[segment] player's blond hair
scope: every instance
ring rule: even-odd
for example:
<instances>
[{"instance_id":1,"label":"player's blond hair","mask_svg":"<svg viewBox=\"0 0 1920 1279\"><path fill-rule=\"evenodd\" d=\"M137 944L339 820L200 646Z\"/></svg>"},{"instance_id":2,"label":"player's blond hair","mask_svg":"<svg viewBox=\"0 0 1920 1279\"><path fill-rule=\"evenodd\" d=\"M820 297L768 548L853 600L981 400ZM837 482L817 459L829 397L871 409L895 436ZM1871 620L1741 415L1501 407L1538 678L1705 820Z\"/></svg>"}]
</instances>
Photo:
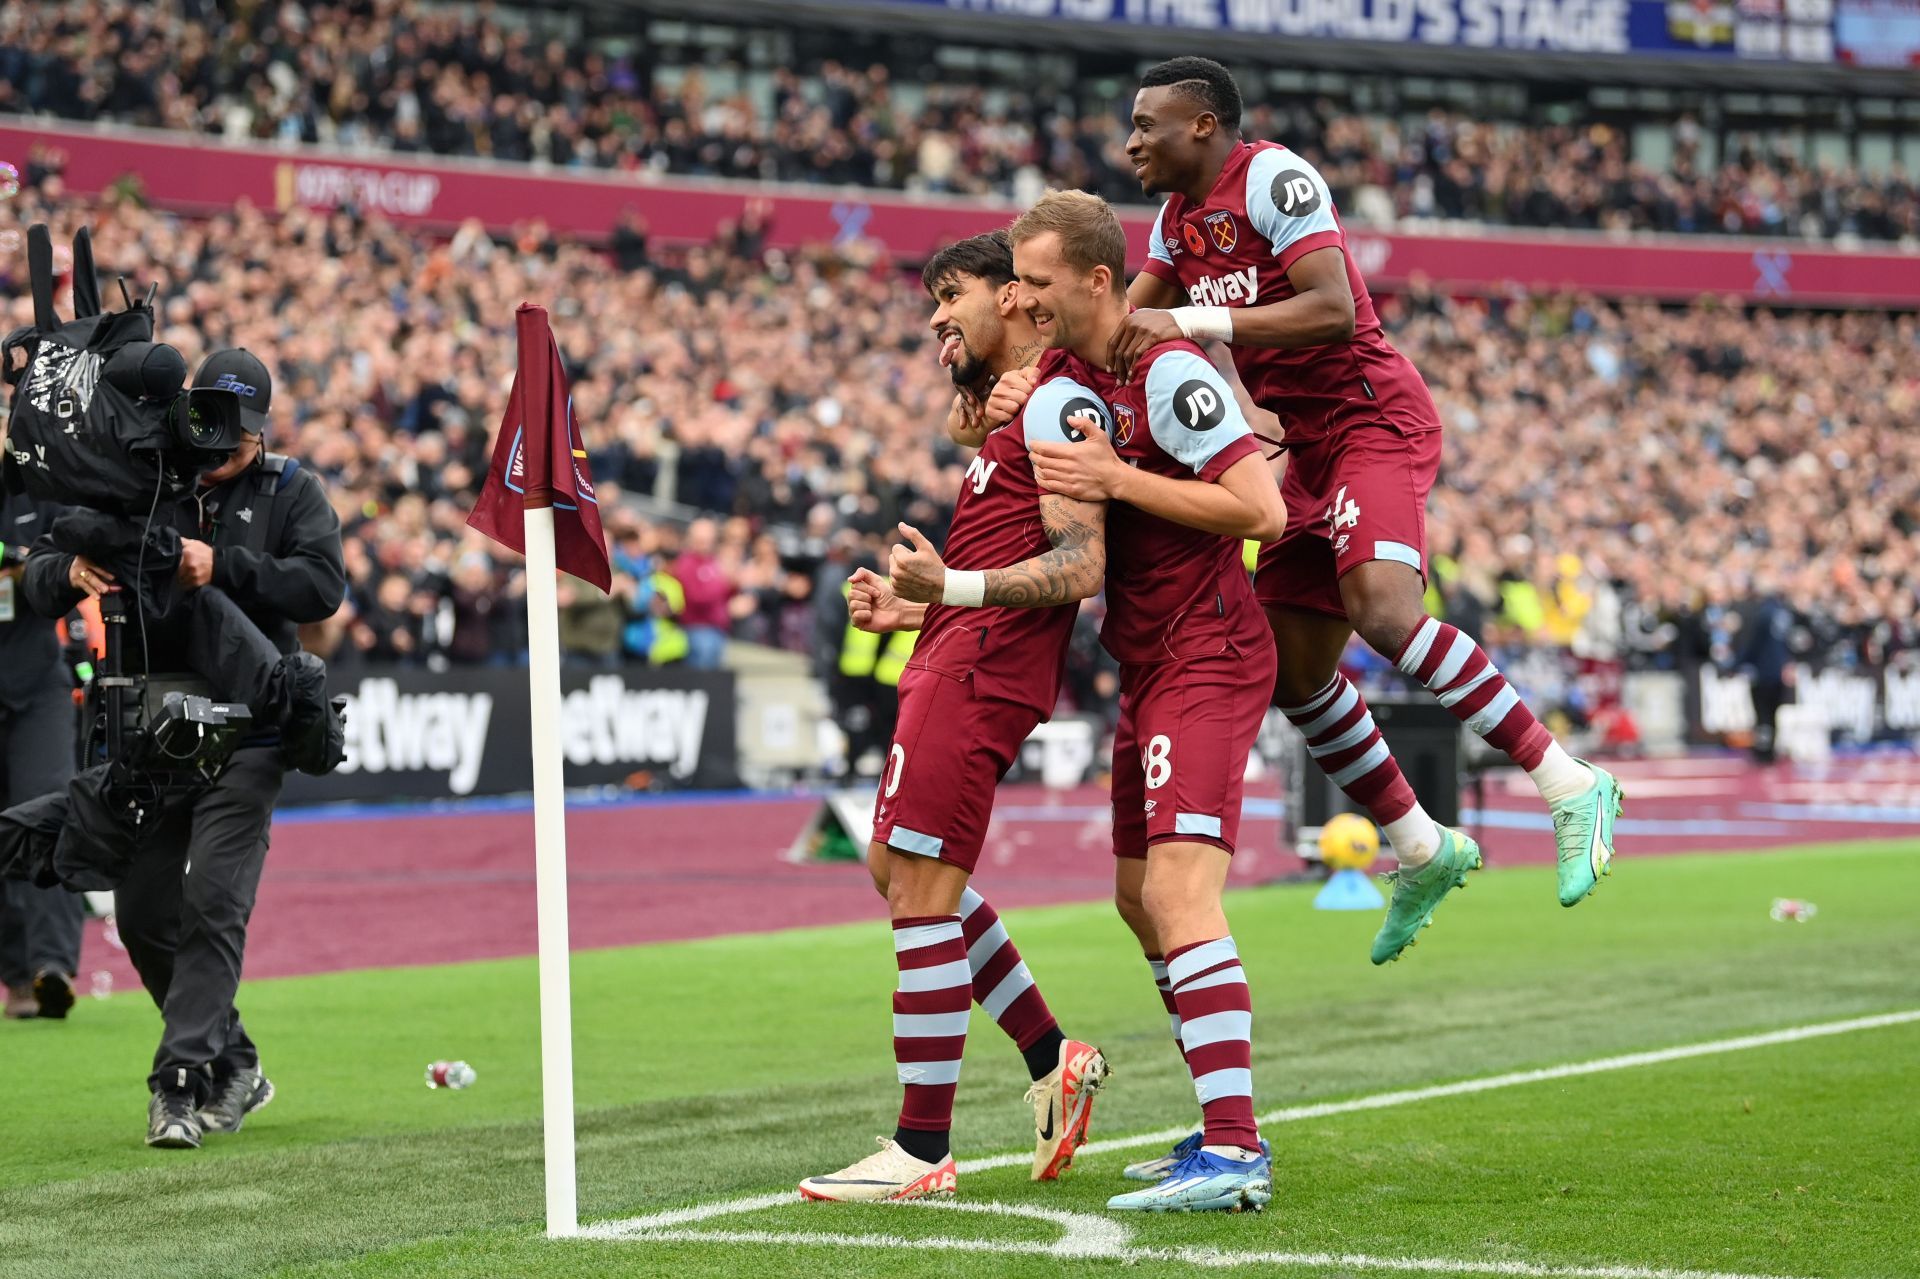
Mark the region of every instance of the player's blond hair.
<instances>
[{"instance_id":1,"label":"player's blond hair","mask_svg":"<svg viewBox=\"0 0 1920 1279\"><path fill-rule=\"evenodd\" d=\"M1084 274L1099 266L1107 266L1117 283L1124 283L1127 247L1126 235L1111 207L1102 197L1081 191L1048 190L1036 204L1016 219L1008 231L1014 246L1048 233L1056 233L1060 237L1063 260Z\"/></svg>"}]
</instances>

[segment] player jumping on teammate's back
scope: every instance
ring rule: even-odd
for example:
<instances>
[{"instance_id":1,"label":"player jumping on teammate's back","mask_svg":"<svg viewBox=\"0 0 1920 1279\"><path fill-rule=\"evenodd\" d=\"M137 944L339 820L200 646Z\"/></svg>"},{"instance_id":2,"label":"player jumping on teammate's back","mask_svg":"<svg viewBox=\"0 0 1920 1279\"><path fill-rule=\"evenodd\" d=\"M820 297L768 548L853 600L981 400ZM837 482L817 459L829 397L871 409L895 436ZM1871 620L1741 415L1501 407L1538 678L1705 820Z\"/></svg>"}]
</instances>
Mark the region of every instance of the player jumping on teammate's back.
<instances>
[{"instance_id":1,"label":"player jumping on teammate's back","mask_svg":"<svg viewBox=\"0 0 1920 1279\"><path fill-rule=\"evenodd\" d=\"M994 601L1066 607L965 608L898 594L890 582L862 568L849 584L852 624L871 632L917 631L920 635L900 684L900 712L877 799L868 867L889 905L899 977L893 1004L894 1043L903 1103L896 1132L876 1153L838 1172L800 1182L801 1195L814 1200L897 1200L954 1192L958 1180L949 1142L954 1098L971 1003L978 1002L1012 1039L1029 1067L1036 1136L1033 1180L1057 1179L1084 1140L1093 1102L1108 1072L1096 1047L1064 1036L998 915L967 883L983 845L995 788L1027 736L1055 707L1077 599L1098 589L1105 562L1100 510L1043 492L1034 480L1018 419L985 438L957 502L946 550L956 563L975 570L1033 556L1045 564L1030 577L993 583ZM996 376L1030 362L1041 350L1030 320L1013 307L1011 250L1003 232L958 242L929 261L922 279L936 304L931 323L957 387L975 396Z\"/></svg>"},{"instance_id":2,"label":"player jumping on teammate's back","mask_svg":"<svg viewBox=\"0 0 1920 1279\"><path fill-rule=\"evenodd\" d=\"M1424 612L1425 502L1439 468L1441 423L1429 392L1412 364L1387 342L1322 178L1306 159L1278 144L1240 139L1241 96L1229 72L1209 59L1182 56L1150 69L1137 95L1127 150L1145 192L1167 197L1153 228L1147 264L1128 289L1136 309L1114 335L1108 355L1125 378L1155 344L1179 337L1226 342L1253 400L1280 416L1291 457L1282 488L1290 514L1285 534L1262 550L1255 583L1280 653L1274 700L1305 736L1314 759L1384 829L1400 863L1388 916L1371 950L1375 964L1396 958L1481 858L1474 842L1434 822L1418 804L1357 690L1338 670L1339 657L1352 631L1437 696L1461 721L1527 771L1552 813L1559 853L1559 900L1573 906L1609 871L1622 793L1612 775L1564 752L1471 638Z\"/></svg>"},{"instance_id":3,"label":"player jumping on teammate's back","mask_svg":"<svg viewBox=\"0 0 1920 1279\"><path fill-rule=\"evenodd\" d=\"M1138 938L1167 1000L1203 1112L1204 1134L1155 1187L1111 1199L1119 1210L1180 1211L1257 1208L1270 1197L1270 1166L1254 1120L1251 1079L1251 1007L1246 979L1220 901L1237 833L1245 762L1266 709L1273 676L1273 647L1239 557L1240 538L1276 536L1285 523L1279 492L1226 382L1194 345L1182 339L1148 351L1137 383L1123 386L1102 364L1109 336L1124 317L1124 233L1103 200L1079 193L1054 191L1018 220L1012 229L1021 305L1049 347L1039 387L1022 409L1035 474L1050 490L1104 511L1109 554L1104 645L1121 663L1121 715L1112 755L1116 904ZM995 603L994 585L1033 574L1033 561L982 575L953 572L917 540L894 553L895 578L919 590ZM1114 483L1071 492L1049 478L1058 460L1085 452L1111 461Z\"/></svg>"}]
</instances>

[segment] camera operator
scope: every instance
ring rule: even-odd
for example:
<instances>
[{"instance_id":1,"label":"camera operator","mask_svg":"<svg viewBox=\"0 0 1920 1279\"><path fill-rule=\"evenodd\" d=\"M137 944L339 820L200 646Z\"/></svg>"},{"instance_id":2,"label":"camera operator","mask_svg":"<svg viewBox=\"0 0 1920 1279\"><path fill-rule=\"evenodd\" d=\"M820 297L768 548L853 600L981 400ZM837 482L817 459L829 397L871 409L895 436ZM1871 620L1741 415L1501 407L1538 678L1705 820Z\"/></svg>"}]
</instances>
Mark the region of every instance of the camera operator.
<instances>
[{"instance_id":1,"label":"camera operator","mask_svg":"<svg viewBox=\"0 0 1920 1279\"><path fill-rule=\"evenodd\" d=\"M147 1144L171 1148L198 1148L204 1131L236 1132L249 1112L269 1102L274 1092L233 1003L240 979L247 927L268 848L270 818L287 770L277 739L246 738L217 781L203 791L169 801L154 835L145 841L115 896L120 933L145 987L162 1011L164 1030L151 1073ZM263 451L272 385L265 365L242 349L209 355L192 385L232 390L240 396L244 440L224 463L202 475L197 490L161 506L159 519L183 536L177 582L184 591L213 585L225 591L284 654L298 649L297 625L331 618L342 601L345 585L339 522L316 475L293 459ZM37 612L63 612L81 597L118 589L111 574L83 557L50 553L29 559L26 590ZM145 659L153 672L167 668L157 635Z\"/></svg>"},{"instance_id":2,"label":"camera operator","mask_svg":"<svg viewBox=\"0 0 1920 1279\"><path fill-rule=\"evenodd\" d=\"M23 495L0 494L0 807L64 788L74 770L75 715L70 683L53 622L32 615L23 599L19 581L30 547L56 508ZM78 970L83 918L82 897L62 887L40 888L22 881L0 881L0 984L6 987L5 1017L64 1019L75 1002L73 976ZM4 418L0 418L0 439L4 439Z\"/></svg>"}]
</instances>

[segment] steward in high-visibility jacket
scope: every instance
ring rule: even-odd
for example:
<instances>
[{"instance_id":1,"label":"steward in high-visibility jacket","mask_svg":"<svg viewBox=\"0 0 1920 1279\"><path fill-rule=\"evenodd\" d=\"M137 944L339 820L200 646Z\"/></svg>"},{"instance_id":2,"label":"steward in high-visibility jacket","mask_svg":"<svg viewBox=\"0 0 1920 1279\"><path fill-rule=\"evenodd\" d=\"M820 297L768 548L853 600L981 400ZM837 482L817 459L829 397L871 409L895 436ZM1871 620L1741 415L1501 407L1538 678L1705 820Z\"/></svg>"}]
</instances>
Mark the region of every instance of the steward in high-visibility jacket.
<instances>
[{"instance_id":1,"label":"steward in high-visibility jacket","mask_svg":"<svg viewBox=\"0 0 1920 1279\"><path fill-rule=\"evenodd\" d=\"M685 603L684 589L679 581L663 570L653 572L650 581L653 599L663 603L666 611L653 617L647 657L650 665L661 666L686 659L689 648L686 633L675 619L684 611Z\"/></svg>"}]
</instances>

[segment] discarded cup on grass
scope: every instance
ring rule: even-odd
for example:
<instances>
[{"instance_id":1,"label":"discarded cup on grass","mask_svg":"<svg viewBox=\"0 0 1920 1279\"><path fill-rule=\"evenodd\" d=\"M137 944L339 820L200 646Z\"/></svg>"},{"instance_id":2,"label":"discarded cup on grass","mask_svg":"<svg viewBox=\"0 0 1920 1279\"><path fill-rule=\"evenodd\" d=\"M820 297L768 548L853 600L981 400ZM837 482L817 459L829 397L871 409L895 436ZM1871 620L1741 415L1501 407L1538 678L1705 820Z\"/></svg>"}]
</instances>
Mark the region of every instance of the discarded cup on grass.
<instances>
[{"instance_id":1,"label":"discarded cup on grass","mask_svg":"<svg viewBox=\"0 0 1920 1279\"><path fill-rule=\"evenodd\" d=\"M1804 922L1812 918L1817 912L1817 908L1813 903L1796 899L1779 898L1774 900L1770 909L1770 917L1776 922Z\"/></svg>"},{"instance_id":2,"label":"discarded cup on grass","mask_svg":"<svg viewBox=\"0 0 1920 1279\"><path fill-rule=\"evenodd\" d=\"M476 1071L464 1061L438 1061L429 1065L426 1072L426 1085L431 1089L464 1089L471 1086L477 1079Z\"/></svg>"}]
</instances>

